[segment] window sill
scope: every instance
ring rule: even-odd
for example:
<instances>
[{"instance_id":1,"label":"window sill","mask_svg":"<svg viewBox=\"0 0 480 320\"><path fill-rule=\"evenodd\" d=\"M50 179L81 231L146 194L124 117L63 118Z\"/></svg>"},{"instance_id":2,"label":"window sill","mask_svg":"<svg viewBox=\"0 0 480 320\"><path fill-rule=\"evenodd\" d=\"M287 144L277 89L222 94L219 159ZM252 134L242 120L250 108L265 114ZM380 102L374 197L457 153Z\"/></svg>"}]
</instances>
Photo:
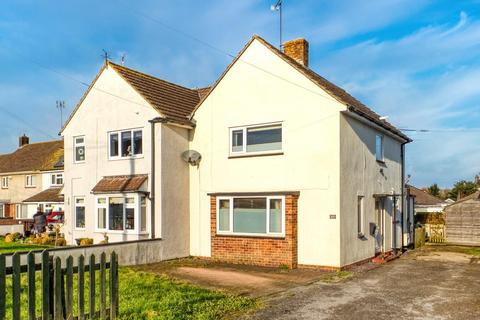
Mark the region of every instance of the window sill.
<instances>
[{"instance_id":1,"label":"window sill","mask_svg":"<svg viewBox=\"0 0 480 320\"><path fill-rule=\"evenodd\" d=\"M97 233L118 234L129 234L136 235L141 234L140 232L133 230L115 230L101 229L97 229L93 232Z\"/></svg>"},{"instance_id":2,"label":"window sill","mask_svg":"<svg viewBox=\"0 0 480 320\"><path fill-rule=\"evenodd\" d=\"M28 189L36 188L36 186L25 186L25 188L30 188Z\"/></svg>"},{"instance_id":3,"label":"window sill","mask_svg":"<svg viewBox=\"0 0 480 320\"><path fill-rule=\"evenodd\" d=\"M237 154L230 154L228 158L228 159L241 158L254 157L273 156L280 155L284 155L283 151L278 151L280 152L259 153L246 153L235 155Z\"/></svg>"},{"instance_id":4,"label":"window sill","mask_svg":"<svg viewBox=\"0 0 480 320\"><path fill-rule=\"evenodd\" d=\"M86 162L85 160L83 161L74 161L74 164L82 164Z\"/></svg>"},{"instance_id":5,"label":"window sill","mask_svg":"<svg viewBox=\"0 0 480 320\"><path fill-rule=\"evenodd\" d=\"M85 231L86 229L87 228L82 228L76 227L75 226L74 231Z\"/></svg>"},{"instance_id":6,"label":"window sill","mask_svg":"<svg viewBox=\"0 0 480 320\"><path fill-rule=\"evenodd\" d=\"M384 166L385 162L384 160L378 160L377 158L376 162L380 164L383 164Z\"/></svg>"},{"instance_id":7,"label":"window sill","mask_svg":"<svg viewBox=\"0 0 480 320\"><path fill-rule=\"evenodd\" d=\"M140 155L124 157L109 157L108 160L111 161L128 160L144 159L144 155L142 154Z\"/></svg>"},{"instance_id":8,"label":"window sill","mask_svg":"<svg viewBox=\"0 0 480 320\"><path fill-rule=\"evenodd\" d=\"M281 234L280 235L268 234L261 234L231 233L222 233L217 231L215 236L219 237L248 238L272 239L279 240L283 240L285 239L285 235Z\"/></svg>"}]
</instances>

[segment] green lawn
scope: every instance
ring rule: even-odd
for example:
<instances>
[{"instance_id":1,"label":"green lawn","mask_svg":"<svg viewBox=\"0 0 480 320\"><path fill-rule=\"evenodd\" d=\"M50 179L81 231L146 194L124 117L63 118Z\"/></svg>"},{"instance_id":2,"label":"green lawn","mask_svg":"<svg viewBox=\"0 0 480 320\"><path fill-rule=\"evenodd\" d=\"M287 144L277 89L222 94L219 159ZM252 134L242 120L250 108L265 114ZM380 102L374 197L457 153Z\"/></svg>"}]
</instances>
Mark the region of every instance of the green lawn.
<instances>
[{"instance_id":1,"label":"green lawn","mask_svg":"<svg viewBox=\"0 0 480 320\"><path fill-rule=\"evenodd\" d=\"M134 270L126 267L120 267L119 272L119 319L222 319L255 309L258 303L255 299L231 295L198 287L163 276ZM21 281L21 305L22 319L26 317L27 303L27 277L23 273ZM11 286L11 277L8 277L6 285L7 289L7 319L11 318L12 297ZM40 278L40 272L37 272L36 291L36 304L37 316L41 313ZM86 275L85 292L85 311L88 312L88 275ZM99 296L98 274L97 277L96 303L98 311ZM76 315L77 303L77 297L75 292L74 297L74 307ZM75 276L74 283L74 291L77 291L77 280ZM109 300L107 289L107 302Z\"/></svg>"},{"instance_id":2,"label":"green lawn","mask_svg":"<svg viewBox=\"0 0 480 320\"><path fill-rule=\"evenodd\" d=\"M42 249L50 247L48 246L31 244L22 243L18 242L8 243L5 242L3 237L0 237L0 254L3 253L8 253L18 251L22 251L37 250Z\"/></svg>"},{"instance_id":3,"label":"green lawn","mask_svg":"<svg viewBox=\"0 0 480 320\"><path fill-rule=\"evenodd\" d=\"M164 276L135 270L123 266L119 271L119 319L220 319L255 309L258 304L257 300L202 288L195 286ZM17 243L5 243L3 238L0 238L0 254L9 252L34 250L49 247L47 246L33 245ZM22 274L21 301L22 319L26 317L27 303L27 279L26 274ZM12 295L11 288L11 277L7 277L7 315L7 319L11 318ZM36 302L37 316L41 310L40 281L41 274L37 271L36 292ZM85 307L88 308L88 275L85 279ZM98 307L99 295L99 287L97 282L96 298ZM75 313L77 306L77 296L75 292L74 305ZM77 288L77 280L75 276L74 283L74 292ZM98 281L98 274L96 280Z\"/></svg>"}]
</instances>

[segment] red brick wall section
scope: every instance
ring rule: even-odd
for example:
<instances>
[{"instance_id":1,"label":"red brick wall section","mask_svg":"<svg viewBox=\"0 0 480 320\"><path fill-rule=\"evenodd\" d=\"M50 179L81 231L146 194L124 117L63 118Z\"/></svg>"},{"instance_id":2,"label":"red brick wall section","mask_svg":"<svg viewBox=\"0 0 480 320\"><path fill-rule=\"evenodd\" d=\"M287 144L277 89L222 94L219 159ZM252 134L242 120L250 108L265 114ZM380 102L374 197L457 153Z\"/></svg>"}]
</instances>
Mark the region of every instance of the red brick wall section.
<instances>
[{"instance_id":1,"label":"red brick wall section","mask_svg":"<svg viewBox=\"0 0 480 320\"><path fill-rule=\"evenodd\" d=\"M297 224L298 208L297 210L298 199L298 195L285 195L285 238L261 237L254 237L223 235L216 235L216 196L212 195L211 198L211 253L214 260L238 264L247 264L272 267L287 266L290 268L296 268L298 257Z\"/></svg>"}]
</instances>

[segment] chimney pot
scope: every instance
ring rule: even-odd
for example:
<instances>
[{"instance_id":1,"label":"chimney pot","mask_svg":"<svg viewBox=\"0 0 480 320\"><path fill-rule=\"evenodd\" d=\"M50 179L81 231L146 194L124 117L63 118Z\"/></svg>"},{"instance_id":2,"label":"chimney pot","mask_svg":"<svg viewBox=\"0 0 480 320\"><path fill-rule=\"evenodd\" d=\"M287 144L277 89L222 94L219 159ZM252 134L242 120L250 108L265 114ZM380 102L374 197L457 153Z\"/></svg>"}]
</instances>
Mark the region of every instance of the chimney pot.
<instances>
[{"instance_id":1,"label":"chimney pot","mask_svg":"<svg viewBox=\"0 0 480 320\"><path fill-rule=\"evenodd\" d=\"M22 135L24 136L19 137L19 147L21 147L25 145L29 144L29 137L24 134Z\"/></svg>"},{"instance_id":2,"label":"chimney pot","mask_svg":"<svg viewBox=\"0 0 480 320\"><path fill-rule=\"evenodd\" d=\"M284 53L306 67L308 67L309 61L309 42L302 38L298 38L300 39L291 40L284 43L283 47Z\"/></svg>"}]
</instances>

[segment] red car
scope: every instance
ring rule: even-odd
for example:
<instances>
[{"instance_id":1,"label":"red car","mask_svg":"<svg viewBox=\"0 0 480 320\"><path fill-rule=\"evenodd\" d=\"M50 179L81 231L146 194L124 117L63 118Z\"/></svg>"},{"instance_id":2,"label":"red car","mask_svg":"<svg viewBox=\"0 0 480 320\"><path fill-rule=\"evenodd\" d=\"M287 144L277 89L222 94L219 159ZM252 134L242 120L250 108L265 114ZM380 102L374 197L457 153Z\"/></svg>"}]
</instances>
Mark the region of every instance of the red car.
<instances>
[{"instance_id":1,"label":"red car","mask_svg":"<svg viewBox=\"0 0 480 320\"><path fill-rule=\"evenodd\" d=\"M49 213L47 217L47 223L49 224L64 223L64 212L62 211L56 211Z\"/></svg>"}]
</instances>

